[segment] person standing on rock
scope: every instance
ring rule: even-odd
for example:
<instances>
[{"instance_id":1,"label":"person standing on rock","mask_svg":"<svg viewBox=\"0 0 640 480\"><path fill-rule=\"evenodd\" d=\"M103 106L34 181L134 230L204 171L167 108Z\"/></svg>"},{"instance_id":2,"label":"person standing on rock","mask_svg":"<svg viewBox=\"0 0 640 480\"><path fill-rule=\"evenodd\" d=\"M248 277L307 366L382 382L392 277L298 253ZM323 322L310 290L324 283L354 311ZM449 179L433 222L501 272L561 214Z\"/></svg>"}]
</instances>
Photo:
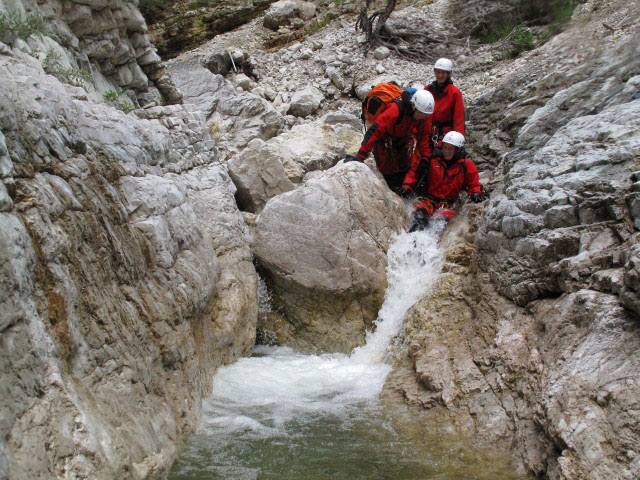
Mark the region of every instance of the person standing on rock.
<instances>
[{"instance_id":1,"label":"person standing on rock","mask_svg":"<svg viewBox=\"0 0 640 480\"><path fill-rule=\"evenodd\" d=\"M455 214L455 207L459 196L462 190L467 190L472 202L477 203L484 201L485 197L476 166L472 160L468 157L464 149L464 136L458 132L452 130L443 137L441 149L436 149L429 159L422 158L420 162L412 167L405 178L404 185L399 192L401 196L406 197L414 193L418 196L413 203L415 210L412 219L412 223L409 231L424 229L433 215L442 215L449 221Z\"/></svg>"},{"instance_id":2,"label":"person standing on rock","mask_svg":"<svg viewBox=\"0 0 640 480\"><path fill-rule=\"evenodd\" d=\"M431 129L430 117L434 108L434 99L431 93L425 90L417 90L412 97L407 89L402 99L391 102L368 129L365 134L357 155L348 155L344 161L364 161L369 153L373 150L377 167L391 189L396 192L401 188L405 177L413 163L418 163L419 159L430 155L429 136Z\"/></svg>"},{"instance_id":3,"label":"person standing on rock","mask_svg":"<svg viewBox=\"0 0 640 480\"><path fill-rule=\"evenodd\" d=\"M452 61L446 58L439 58L434 65L434 70L435 80L430 84L423 87L433 95L435 102L434 111L432 117L431 144L433 149L437 148L440 144L444 135L451 131L455 131L465 136L464 121L464 105L461 91L453 84L451 77L453 65Z\"/></svg>"}]
</instances>

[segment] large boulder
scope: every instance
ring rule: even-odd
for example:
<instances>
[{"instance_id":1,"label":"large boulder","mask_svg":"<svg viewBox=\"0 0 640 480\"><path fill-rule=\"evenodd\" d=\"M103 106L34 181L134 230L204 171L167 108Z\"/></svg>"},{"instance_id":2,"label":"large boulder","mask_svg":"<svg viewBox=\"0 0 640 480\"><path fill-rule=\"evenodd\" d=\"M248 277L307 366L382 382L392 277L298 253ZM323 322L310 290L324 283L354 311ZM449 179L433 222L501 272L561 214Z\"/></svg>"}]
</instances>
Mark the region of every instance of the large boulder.
<instances>
[{"instance_id":1,"label":"large boulder","mask_svg":"<svg viewBox=\"0 0 640 480\"><path fill-rule=\"evenodd\" d=\"M236 196L240 208L250 212L259 212L270 198L279 194L293 189L296 184L300 184L307 173L332 167L348 153L357 150L362 135L348 124L338 123L332 125L319 121L313 123L300 125L265 142L258 139L252 140L247 148L230 160L228 164L229 172L238 189Z\"/></svg>"},{"instance_id":2,"label":"large boulder","mask_svg":"<svg viewBox=\"0 0 640 480\"><path fill-rule=\"evenodd\" d=\"M305 118L319 109L325 98L322 92L314 86L308 86L300 90L295 92L292 97L290 106L287 113L288 113L297 117L301 117Z\"/></svg>"},{"instance_id":3,"label":"large boulder","mask_svg":"<svg viewBox=\"0 0 640 480\"><path fill-rule=\"evenodd\" d=\"M386 252L393 237L406 227L406 210L403 202L364 164L352 162L348 164L340 163L328 171L317 173L300 188L272 198L257 219L253 249L273 290L274 299L294 328L296 347L308 350L348 352L364 342L365 333L375 319L383 298L386 285Z\"/></svg>"},{"instance_id":4,"label":"large boulder","mask_svg":"<svg viewBox=\"0 0 640 480\"><path fill-rule=\"evenodd\" d=\"M283 26L289 26L298 18L307 21L311 20L316 14L316 8L315 4L311 2L287 0L280 0L271 4L263 19L263 26L272 30L277 30Z\"/></svg>"},{"instance_id":5,"label":"large boulder","mask_svg":"<svg viewBox=\"0 0 640 480\"><path fill-rule=\"evenodd\" d=\"M294 184L288 179L283 166L282 157L286 152L275 151L261 139L253 139L242 152L231 159L228 163L229 173L237 188L236 198L239 207L243 210L256 213L261 211L268 200L277 195L295 189Z\"/></svg>"},{"instance_id":6,"label":"large boulder","mask_svg":"<svg viewBox=\"0 0 640 480\"><path fill-rule=\"evenodd\" d=\"M347 154L358 150L362 137L361 131L354 129L352 125L339 123L332 125L323 120L292 127L290 131L282 133L268 143L292 153L283 157L283 164L288 177L293 183L300 183L306 173L318 170L324 170L333 166Z\"/></svg>"}]
</instances>

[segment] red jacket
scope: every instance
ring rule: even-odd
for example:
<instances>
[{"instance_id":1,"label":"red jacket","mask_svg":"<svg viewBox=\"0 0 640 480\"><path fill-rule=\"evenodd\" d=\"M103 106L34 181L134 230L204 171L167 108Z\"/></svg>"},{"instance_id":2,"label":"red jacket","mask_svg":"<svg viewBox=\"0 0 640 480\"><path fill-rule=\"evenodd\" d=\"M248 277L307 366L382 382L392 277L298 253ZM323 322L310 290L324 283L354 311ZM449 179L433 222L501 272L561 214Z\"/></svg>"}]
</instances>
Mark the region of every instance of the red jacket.
<instances>
[{"instance_id":1,"label":"red jacket","mask_svg":"<svg viewBox=\"0 0 640 480\"><path fill-rule=\"evenodd\" d=\"M442 136L452 130L454 130L464 135L464 105L461 91L448 80L443 90L438 91L436 81L424 88L434 95L435 103L434 112L432 115L432 121L434 126L442 125L442 131L438 133Z\"/></svg>"},{"instance_id":2,"label":"red jacket","mask_svg":"<svg viewBox=\"0 0 640 480\"><path fill-rule=\"evenodd\" d=\"M414 133L416 137L416 148L412 158L401 159L404 165L389 165L392 160L388 155L380 158L381 163L378 167L379 171L384 174L393 173L406 168L410 164L417 163L421 157L430 157L431 151L429 143L429 133L431 129L430 117L423 121L414 120L412 113L401 116L399 102L391 102L377 118L375 123L370 126L365 135L357 155L363 159L372 151L376 143L388 136L392 137L407 138Z\"/></svg>"},{"instance_id":3,"label":"red jacket","mask_svg":"<svg viewBox=\"0 0 640 480\"><path fill-rule=\"evenodd\" d=\"M405 177L404 186L414 190L418 196L431 196L437 199L445 199L451 201L455 201L464 188L470 193L482 193L482 187L480 183L477 168L471 160L463 155L457 154L459 157L452 166L448 167L441 150L436 150L429 160L423 160L429 163L426 172L421 178L417 178L418 164L414 164Z\"/></svg>"}]
</instances>

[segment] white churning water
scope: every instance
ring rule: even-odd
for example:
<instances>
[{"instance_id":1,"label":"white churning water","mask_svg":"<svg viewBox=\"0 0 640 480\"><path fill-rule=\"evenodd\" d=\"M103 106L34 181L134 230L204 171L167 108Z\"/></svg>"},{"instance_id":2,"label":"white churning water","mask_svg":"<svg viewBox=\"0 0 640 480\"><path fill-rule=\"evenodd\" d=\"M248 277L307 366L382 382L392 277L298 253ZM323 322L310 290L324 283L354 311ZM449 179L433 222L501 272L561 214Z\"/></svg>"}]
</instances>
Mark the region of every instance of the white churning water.
<instances>
[{"instance_id":1,"label":"white churning water","mask_svg":"<svg viewBox=\"0 0 640 480\"><path fill-rule=\"evenodd\" d=\"M375 331L367 334L366 344L354 350L351 355L339 354L310 355L298 353L286 347L257 347L255 356L241 359L232 365L219 369L214 378L212 397L208 400L206 410L208 425L214 424L230 430L251 428L266 435L272 434L281 429L292 416L309 412L336 412L348 405L366 400L375 400L380 394L387 374L391 367L383 361L391 339L400 332L407 310L423 297L441 270L443 254L438 244L439 236L444 226L444 222L435 222L425 231L401 234L389 249L387 274L388 284L383 304L379 312ZM241 413L247 410L259 410L271 420L268 425Z\"/></svg>"}]
</instances>

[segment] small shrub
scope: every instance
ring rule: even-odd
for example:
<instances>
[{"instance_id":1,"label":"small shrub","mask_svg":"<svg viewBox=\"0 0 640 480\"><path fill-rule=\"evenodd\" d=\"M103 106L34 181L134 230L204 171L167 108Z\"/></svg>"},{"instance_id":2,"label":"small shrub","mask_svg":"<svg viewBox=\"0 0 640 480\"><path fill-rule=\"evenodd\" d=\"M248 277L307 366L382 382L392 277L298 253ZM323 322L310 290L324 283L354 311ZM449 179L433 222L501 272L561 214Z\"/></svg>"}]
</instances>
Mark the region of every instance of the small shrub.
<instances>
[{"instance_id":1,"label":"small shrub","mask_svg":"<svg viewBox=\"0 0 640 480\"><path fill-rule=\"evenodd\" d=\"M130 101L127 100L120 102L117 103L117 108L125 113L125 114L128 113L136 108L134 104Z\"/></svg>"},{"instance_id":2,"label":"small shrub","mask_svg":"<svg viewBox=\"0 0 640 480\"><path fill-rule=\"evenodd\" d=\"M188 9L191 10L195 10L204 7L209 6L209 1L207 0L197 0L188 4Z\"/></svg>"},{"instance_id":3,"label":"small shrub","mask_svg":"<svg viewBox=\"0 0 640 480\"><path fill-rule=\"evenodd\" d=\"M91 72L86 69L74 67L64 68L60 62L61 56L57 51L52 48L49 48L42 63L43 69L48 73L53 75L61 81L68 84L85 87L85 82L91 82L93 78Z\"/></svg>"},{"instance_id":4,"label":"small shrub","mask_svg":"<svg viewBox=\"0 0 640 480\"><path fill-rule=\"evenodd\" d=\"M108 102L114 102L121 96L126 92L123 90L121 91L109 91L104 93L103 95L103 99Z\"/></svg>"},{"instance_id":5,"label":"small shrub","mask_svg":"<svg viewBox=\"0 0 640 480\"><path fill-rule=\"evenodd\" d=\"M308 35L313 35L331 22L331 19L328 17L326 17L322 20L317 22L310 27L308 31Z\"/></svg>"},{"instance_id":6,"label":"small shrub","mask_svg":"<svg viewBox=\"0 0 640 480\"><path fill-rule=\"evenodd\" d=\"M45 17L37 13L24 15L20 12L9 12L7 13L0 13L0 39L7 43L12 44L18 38L25 39L32 35L40 34L41 35L49 35L47 21L51 17Z\"/></svg>"},{"instance_id":7,"label":"small shrub","mask_svg":"<svg viewBox=\"0 0 640 480\"><path fill-rule=\"evenodd\" d=\"M103 96L104 100L111 103L118 109L124 112L124 113L128 113L137 107L128 99L121 101L117 100L127 92L123 90L120 91L109 91L104 93Z\"/></svg>"},{"instance_id":8,"label":"small shrub","mask_svg":"<svg viewBox=\"0 0 640 480\"><path fill-rule=\"evenodd\" d=\"M531 50L535 48L535 44L534 39L532 34L529 30L525 28L518 24L514 29L510 35L510 39L512 47L510 55L514 58L524 51Z\"/></svg>"},{"instance_id":9,"label":"small shrub","mask_svg":"<svg viewBox=\"0 0 640 480\"><path fill-rule=\"evenodd\" d=\"M492 31L486 35L480 38L480 43L488 44L495 43L501 40L506 37L511 33L513 29L513 25L506 24L502 24Z\"/></svg>"},{"instance_id":10,"label":"small shrub","mask_svg":"<svg viewBox=\"0 0 640 480\"><path fill-rule=\"evenodd\" d=\"M93 79L92 73L88 69L70 67L68 68L62 68L57 72L56 76L66 83L73 85L80 86L84 86L85 82L91 82Z\"/></svg>"}]
</instances>

